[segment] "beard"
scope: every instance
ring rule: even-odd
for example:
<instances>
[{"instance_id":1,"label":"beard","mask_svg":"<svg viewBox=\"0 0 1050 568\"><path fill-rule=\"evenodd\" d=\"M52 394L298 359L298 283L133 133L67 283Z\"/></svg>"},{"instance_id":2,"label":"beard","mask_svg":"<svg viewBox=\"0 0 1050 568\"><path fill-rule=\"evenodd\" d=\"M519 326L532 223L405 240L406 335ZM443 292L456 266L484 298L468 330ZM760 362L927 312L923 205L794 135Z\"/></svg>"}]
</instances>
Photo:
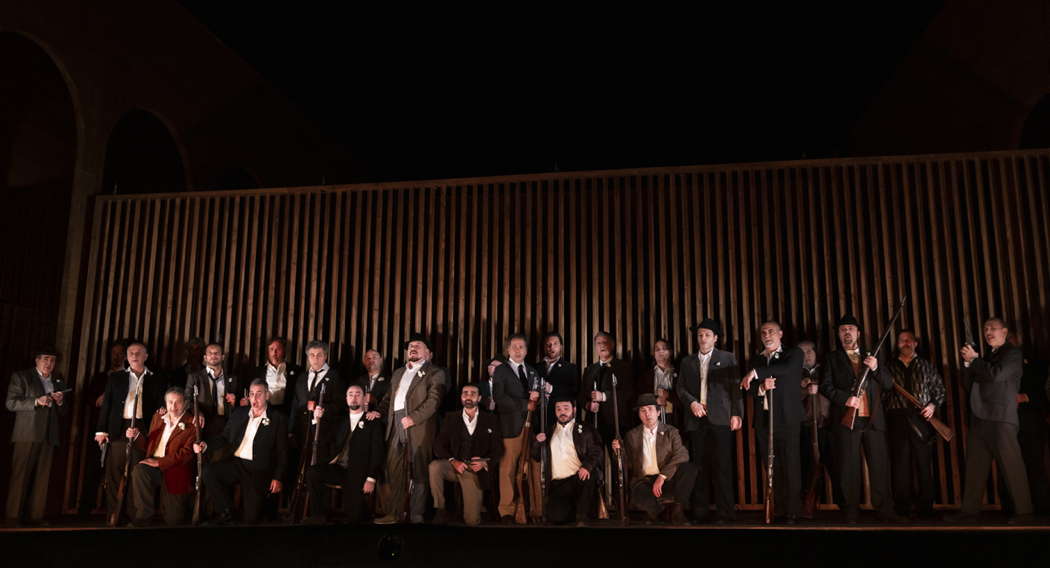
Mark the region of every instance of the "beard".
<instances>
[{"instance_id":1,"label":"beard","mask_svg":"<svg viewBox=\"0 0 1050 568\"><path fill-rule=\"evenodd\" d=\"M477 403L473 400L468 400L463 402L463 407L467 409L472 409L476 407Z\"/></svg>"},{"instance_id":2,"label":"beard","mask_svg":"<svg viewBox=\"0 0 1050 568\"><path fill-rule=\"evenodd\" d=\"M572 420L574 418L570 415L558 415L557 418L558 422L563 425L566 424Z\"/></svg>"},{"instance_id":3,"label":"beard","mask_svg":"<svg viewBox=\"0 0 1050 568\"><path fill-rule=\"evenodd\" d=\"M359 404L355 405L349 405L349 409L352 411L357 411L363 407Z\"/></svg>"}]
</instances>

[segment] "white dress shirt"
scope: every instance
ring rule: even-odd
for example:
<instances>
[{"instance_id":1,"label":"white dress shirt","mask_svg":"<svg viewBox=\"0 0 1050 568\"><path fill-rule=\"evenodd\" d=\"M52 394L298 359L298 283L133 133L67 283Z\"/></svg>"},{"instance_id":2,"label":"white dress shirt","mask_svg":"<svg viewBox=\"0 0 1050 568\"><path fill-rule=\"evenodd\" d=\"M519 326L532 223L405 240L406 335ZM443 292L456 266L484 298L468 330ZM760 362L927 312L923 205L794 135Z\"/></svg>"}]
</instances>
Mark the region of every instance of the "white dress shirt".
<instances>
[{"instance_id":1,"label":"white dress shirt","mask_svg":"<svg viewBox=\"0 0 1050 568\"><path fill-rule=\"evenodd\" d=\"M475 414L472 420L465 408L462 413L462 417L465 425L468 431L469 435L473 436L477 425L477 409L475 409Z\"/></svg>"},{"instance_id":2,"label":"white dress shirt","mask_svg":"<svg viewBox=\"0 0 1050 568\"><path fill-rule=\"evenodd\" d=\"M705 354L702 353L698 354L700 379L700 404L707 405L707 396L708 390L707 379L710 363L713 353L713 348L711 351Z\"/></svg>"},{"instance_id":3,"label":"white dress shirt","mask_svg":"<svg viewBox=\"0 0 1050 568\"><path fill-rule=\"evenodd\" d=\"M395 396L393 408L394 412L405 409L407 394L415 377L422 366L423 362L415 365L411 363L406 364L405 370L401 378L398 389Z\"/></svg>"},{"instance_id":4,"label":"white dress shirt","mask_svg":"<svg viewBox=\"0 0 1050 568\"><path fill-rule=\"evenodd\" d=\"M254 417L249 409L249 419L240 445L234 454L237 457L249 461L253 459L253 447L254 439L263 420L267 418L267 413L265 409L259 417Z\"/></svg>"},{"instance_id":5,"label":"white dress shirt","mask_svg":"<svg viewBox=\"0 0 1050 568\"><path fill-rule=\"evenodd\" d=\"M556 424L551 441L551 457L552 467L551 471L553 479L564 479L577 474L582 464L578 457L574 444L573 431L575 420L570 420L566 425Z\"/></svg>"},{"instance_id":6,"label":"white dress shirt","mask_svg":"<svg viewBox=\"0 0 1050 568\"><path fill-rule=\"evenodd\" d=\"M51 376L44 377L38 370L37 372L39 377L45 394L50 394L54 392L54 387L53 382Z\"/></svg>"},{"instance_id":7,"label":"white dress shirt","mask_svg":"<svg viewBox=\"0 0 1050 568\"><path fill-rule=\"evenodd\" d=\"M171 412L164 416L165 427L162 436L152 457L157 458L165 458L166 446L173 431L178 425L181 419L181 415L172 419Z\"/></svg>"},{"instance_id":8,"label":"white dress shirt","mask_svg":"<svg viewBox=\"0 0 1050 568\"><path fill-rule=\"evenodd\" d=\"M149 371L145 367L141 374L137 376L134 371L128 368L129 384L128 393L124 404L123 419L130 419L133 417L137 419L142 419L142 399L141 392L142 382ZM136 394L139 394L136 404Z\"/></svg>"},{"instance_id":9,"label":"white dress shirt","mask_svg":"<svg viewBox=\"0 0 1050 568\"><path fill-rule=\"evenodd\" d=\"M217 414L221 416L225 415L225 377L220 373L217 377L213 370L209 367L205 367L206 371L212 382L211 382L214 392Z\"/></svg>"},{"instance_id":10,"label":"white dress shirt","mask_svg":"<svg viewBox=\"0 0 1050 568\"><path fill-rule=\"evenodd\" d=\"M645 476L654 475L658 475L660 471L657 460L656 443L657 432L659 425L655 426L651 429L647 428L643 426L643 448L643 472Z\"/></svg>"},{"instance_id":11,"label":"white dress shirt","mask_svg":"<svg viewBox=\"0 0 1050 568\"><path fill-rule=\"evenodd\" d=\"M308 372L307 393L312 392L318 381L323 379L326 375L330 367L326 362L318 371L310 370Z\"/></svg>"},{"instance_id":12,"label":"white dress shirt","mask_svg":"<svg viewBox=\"0 0 1050 568\"><path fill-rule=\"evenodd\" d=\"M287 365L283 362L275 368L271 363L266 362L266 379L270 396L269 404L278 405L283 404L287 387Z\"/></svg>"}]
</instances>

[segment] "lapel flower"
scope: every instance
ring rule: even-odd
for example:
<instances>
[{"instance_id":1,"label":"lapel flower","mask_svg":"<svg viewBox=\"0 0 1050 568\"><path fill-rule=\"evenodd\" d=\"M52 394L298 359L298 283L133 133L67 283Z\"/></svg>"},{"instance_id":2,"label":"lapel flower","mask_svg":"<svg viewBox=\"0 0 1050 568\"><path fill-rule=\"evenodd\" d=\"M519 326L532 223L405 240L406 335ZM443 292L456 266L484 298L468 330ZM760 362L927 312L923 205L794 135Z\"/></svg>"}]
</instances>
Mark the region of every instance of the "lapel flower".
<instances>
[{"instance_id":1,"label":"lapel flower","mask_svg":"<svg viewBox=\"0 0 1050 568\"><path fill-rule=\"evenodd\" d=\"M720 361L716 361L715 364L716 367L720 366Z\"/></svg>"},{"instance_id":2,"label":"lapel flower","mask_svg":"<svg viewBox=\"0 0 1050 568\"><path fill-rule=\"evenodd\" d=\"M381 376L377 378L377 382L381 382L385 381L385 378Z\"/></svg>"},{"instance_id":3,"label":"lapel flower","mask_svg":"<svg viewBox=\"0 0 1050 568\"><path fill-rule=\"evenodd\" d=\"M490 434L494 433L493 432L491 428L488 428L487 431Z\"/></svg>"},{"instance_id":4,"label":"lapel flower","mask_svg":"<svg viewBox=\"0 0 1050 568\"><path fill-rule=\"evenodd\" d=\"M186 426L184 422L179 422L178 424L178 428L181 430L185 430Z\"/></svg>"},{"instance_id":5,"label":"lapel flower","mask_svg":"<svg viewBox=\"0 0 1050 568\"><path fill-rule=\"evenodd\" d=\"M357 425L357 429L362 430L365 428L365 421L360 419Z\"/></svg>"},{"instance_id":6,"label":"lapel flower","mask_svg":"<svg viewBox=\"0 0 1050 568\"><path fill-rule=\"evenodd\" d=\"M578 424L577 427L577 432L580 434L584 433L583 432L583 426L582 424Z\"/></svg>"},{"instance_id":7,"label":"lapel flower","mask_svg":"<svg viewBox=\"0 0 1050 568\"><path fill-rule=\"evenodd\" d=\"M424 376L427 374L423 371L421 370L417 373L420 378L426 377Z\"/></svg>"},{"instance_id":8,"label":"lapel flower","mask_svg":"<svg viewBox=\"0 0 1050 568\"><path fill-rule=\"evenodd\" d=\"M267 426L271 423L270 422L269 418L264 416L261 422L262 426Z\"/></svg>"}]
</instances>

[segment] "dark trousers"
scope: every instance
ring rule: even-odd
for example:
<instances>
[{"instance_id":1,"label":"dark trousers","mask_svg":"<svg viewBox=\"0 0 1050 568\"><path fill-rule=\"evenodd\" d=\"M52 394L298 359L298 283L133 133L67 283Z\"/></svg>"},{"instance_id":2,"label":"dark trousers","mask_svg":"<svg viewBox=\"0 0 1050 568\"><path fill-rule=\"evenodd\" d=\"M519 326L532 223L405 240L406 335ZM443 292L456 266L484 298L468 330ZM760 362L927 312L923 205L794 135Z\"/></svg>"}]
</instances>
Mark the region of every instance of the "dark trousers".
<instances>
[{"instance_id":1,"label":"dark trousers","mask_svg":"<svg viewBox=\"0 0 1050 568\"><path fill-rule=\"evenodd\" d=\"M107 485L106 492L106 500L107 510L110 514L118 508L118 492L120 484L123 479L128 443L126 439L111 441L107 450L107 454L105 470L105 477ZM125 491L125 509L129 518L134 518L134 512L136 505L132 488L132 481L129 474ZM144 457L143 452L132 445L131 452L131 464L134 465Z\"/></svg>"},{"instance_id":2,"label":"dark trousers","mask_svg":"<svg viewBox=\"0 0 1050 568\"><path fill-rule=\"evenodd\" d=\"M403 512L407 486L408 464L406 460L405 444L410 444L405 432L400 426L400 418L406 415L402 409L391 418L396 421L393 428L393 434L387 442L386 473L384 501L386 514L398 515ZM417 447L410 447L412 463L412 493L409 497L410 518L416 522L422 522L426 506L427 486L429 475L430 456Z\"/></svg>"},{"instance_id":3,"label":"dark trousers","mask_svg":"<svg viewBox=\"0 0 1050 568\"><path fill-rule=\"evenodd\" d=\"M309 468L307 472L307 483L310 495L310 513L312 517L320 518L330 514L329 488L325 485L338 485L342 487L342 499L344 511L349 522L362 522L366 516L366 510L363 490L364 480L359 480L360 476L351 476L349 470L338 465L328 464L319 464Z\"/></svg>"},{"instance_id":4,"label":"dark trousers","mask_svg":"<svg viewBox=\"0 0 1050 568\"><path fill-rule=\"evenodd\" d=\"M23 502L27 504L25 512L31 521L39 521L44 518L54 447L46 442L14 442L11 466L11 475L6 510L6 518L11 521L20 519L23 511Z\"/></svg>"},{"instance_id":5,"label":"dark trousers","mask_svg":"<svg viewBox=\"0 0 1050 568\"><path fill-rule=\"evenodd\" d=\"M975 514L979 512L993 458L998 464L1000 474L1003 478L1017 514L1023 515L1031 514L1033 510L1027 477L1017 436L1018 432L1017 426L1002 422L994 422L982 420L974 416L968 433L965 478L962 512L966 514Z\"/></svg>"},{"instance_id":6,"label":"dark trousers","mask_svg":"<svg viewBox=\"0 0 1050 568\"><path fill-rule=\"evenodd\" d=\"M548 498L546 514L549 522L554 523L565 523L573 521L582 521L586 519L594 501L596 489L595 478L593 474L585 481L581 481L577 475L573 475L566 478L551 480L548 489Z\"/></svg>"},{"instance_id":7,"label":"dark trousers","mask_svg":"<svg viewBox=\"0 0 1050 568\"><path fill-rule=\"evenodd\" d=\"M1037 511L1044 514L1050 513L1050 484L1048 484L1047 473L1044 461L1048 438L1046 423L1042 421L1041 416L1027 424L1022 418L1022 426L1018 435L1018 440L1025 465L1034 506Z\"/></svg>"},{"instance_id":8,"label":"dark trousers","mask_svg":"<svg viewBox=\"0 0 1050 568\"><path fill-rule=\"evenodd\" d=\"M136 523L144 524L150 522L155 514L156 495L159 488L165 523L170 526L185 524L187 520L187 511L192 493L181 494L177 495L169 493L165 485L163 473L159 468L136 463L132 473L132 486L135 497L136 506L134 519Z\"/></svg>"},{"instance_id":9,"label":"dark trousers","mask_svg":"<svg viewBox=\"0 0 1050 568\"><path fill-rule=\"evenodd\" d=\"M861 448L863 447L867 460L869 475L872 507L883 514L893 513L893 504L890 486L888 451L884 432L875 430L871 426L868 418L857 417L853 431L838 423L833 426L833 452L836 457L836 468L843 499L843 509L847 515L856 515L861 501L862 485Z\"/></svg>"},{"instance_id":10,"label":"dark trousers","mask_svg":"<svg viewBox=\"0 0 1050 568\"><path fill-rule=\"evenodd\" d=\"M258 521L271 479L268 474L249 469L250 461L235 457L227 460L210 464L204 469L204 482L206 493L210 498L214 511L221 514L232 509L232 489L235 484L240 484L243 509L242 521L251 523Z\"/></svg>"},{"instance_id":11,"label":"dark trousers","mask_svg":"<svg viewBox=\"0 0 1050 568\"><path fill-rule=\"evenodd\" d=\"M791 427L776 426L774 430L774 514L778 516L784 515L797 516L801 510L801 463L799 442L800 436L799 425ZM763 472L768 471L768 430L760 426L756 431L759 452L758 459Z\"/></svg>"},{"instance_id":12,"label":"dark trousers","mask_svg":"<svg viewBox=\"0 0 1050 568\"><path fill-rule=\"evenodd\" d=\"M675 475L664 481L662 497L658 498L653 495L652 488L658 475L647 476L631 484L630 493L630 506L654 516L659 514L667 502L677 503L683 507L688 508L698 472L696 466L690 462L678 464Z\"/></svg>"},{"instance_id":13,"label":"dark trousers","mask_svg":"<svg viewBox=\"0 0 1050 568\"><path fill-rule=\"evenodd\" d=\"M801 423L800 428L800 450L801 478L804 484L803 493L809 490L809 481L814 472L814 467L812 437L812 427L810 423ZM830 438L826 427L817 428L817 442L820 458L819 463L831 474L832 472L831 461ZM824 487L823 475L816 484L819 503L824 493ZM832 478L834 484L835 475L828 475ZM837 488L833 489L837 494Z\"/></svg>"},{"instance_id":14,"label":"dark trousers","mask_svg":"<svg viewBox=\"0 0 1050 568\"><path fill-rule=\"evenodd\" d=\"M887 431L892 467L892 483L894 499L898 514L907 515L913 506L919 513L928 513L933 511L935 490L932 465L934 446L920 438L913 428L908 415L914 411L909 409L902 412L890 411L886 413ZM913 490L913 473L919 489L917 495Z\"/></svg>"},{"instance_id":15,"label":"dark trousers","mask_svg":"<svg viewBox=\"0 0 1050 568\"><path fill-rule=\"evenodd\" d=\"M716 508L720 518L728 520L734 518L735 514L733 492L733 435L728 426L712 425L705 417L700 419L700 424L697 429L689 432L691 463L697 468L698 472L691 499L694 519L706 518L709 514L710 492L713 483Z\"/></svg>"}]
</instances>

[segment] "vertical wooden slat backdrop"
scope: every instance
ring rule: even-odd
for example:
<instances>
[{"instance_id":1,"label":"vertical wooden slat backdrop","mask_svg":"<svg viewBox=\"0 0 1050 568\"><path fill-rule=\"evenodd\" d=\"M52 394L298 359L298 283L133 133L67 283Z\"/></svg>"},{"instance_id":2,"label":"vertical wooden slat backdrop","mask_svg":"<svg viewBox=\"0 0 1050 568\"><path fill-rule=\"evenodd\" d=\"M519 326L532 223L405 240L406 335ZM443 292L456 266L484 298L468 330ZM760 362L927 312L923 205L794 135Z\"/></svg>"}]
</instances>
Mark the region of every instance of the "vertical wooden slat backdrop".
<instances>
[{"instance_id":1,"label":"vertical wooden slat backdrop","mask_svg":"<svg viewBox=\"0 0 1050 568\"><path fill-rule=\"evenodd\" d=\"M680 355L694 350L688 326L707 315L724 321L723 344L744 360L756 349L755 327L768 317L781 319L792 341L813 337L825 352L833 347L832 321L847 310L862 318L870 338L882 326L902 293L911 297L901 325L916 328L949 384L946 420L964 434L966 413L956 354L966 317L975 330L988 314L1005 314L1040 351L1050 348L1046 319L1050 258L1047 181L1050 150L610 171L364 185L160 195L98 197L74 371L79 386L106 363L105 342L133 335L156 347L153 365L171 366L176 343L192 336L222 339L241 360L261 361L265 337L279 333L292 339L296 358L305 341L319 339L332 343L334 359L350 361L372 346L398 361L401 342L416 329L434 337L436 363L447 366L455 383L477 380L510 331L525 331L537 356L543 331L558 330L565 334L569 357L584 366L593 359L591 336L601 329L617 334L621 356L643 363L656 337L668 337ZM748 428L737 436L738 502L746 509L760 504L753 433ZM964 435L937 451L941 506L958 505ZM79 484L71 479L65 501L71 507ZM72 449L68 471L79 471L76 448Z\"/></svg>"}]
</instances>

